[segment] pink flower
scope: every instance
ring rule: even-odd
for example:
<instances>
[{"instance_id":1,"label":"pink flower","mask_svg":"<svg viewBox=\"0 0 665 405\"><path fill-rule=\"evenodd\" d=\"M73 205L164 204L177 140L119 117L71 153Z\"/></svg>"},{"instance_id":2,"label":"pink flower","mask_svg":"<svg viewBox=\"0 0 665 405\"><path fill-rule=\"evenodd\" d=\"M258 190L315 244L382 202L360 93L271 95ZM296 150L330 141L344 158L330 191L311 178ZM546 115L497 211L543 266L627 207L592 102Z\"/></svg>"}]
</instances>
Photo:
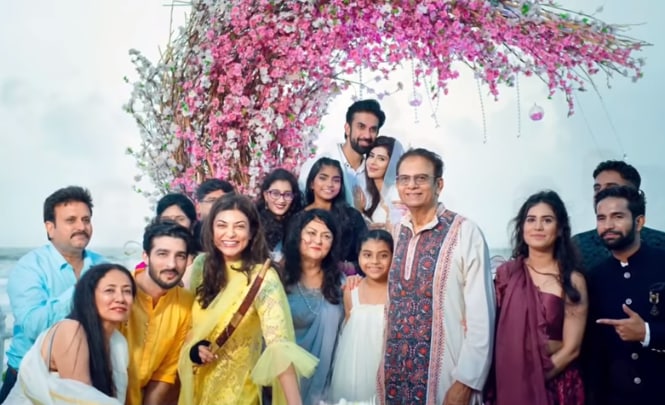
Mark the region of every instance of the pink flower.
<instances>
[{"instance_id":1,"label":"pink flower","mask_svg":"<svg viewBox=\"0 0 665 405\"><path fill-rule=\"evenodd\" d=\"M195 2L183 31L171 41L162 61L154 66L136 51L131 54L140 78L135 85L128 109L142 125L144 149L132 153L158 189L163 189L165 184L191 192L199 181L209 176L222 177L235 182L241 192L254 193L259 180L270 170L278 166L297 172L301 162L310 155L321 117L331 97L350 85L339 76L356 74L359 68L377 71L386 80L395 66L415 58L414 85L422 84L425 76L435 75L436 83L443 94L448 94L448 83L460 75L453 68L453 61L464 61L497 98L503 83L513 83L516 74L537 75L545 81L551 96L558 92L563 93L573 113L573 90L581 87L586 81L583 70L591 76L607 69L621 71L634 80L642 77L642 61L633 57L645 43L620 36L608 25L600 21L583 21L575 14L564 20L549 1L533 0L526 16L508 2L490 2L483 0L427 0L397 3L386 0L348 2L344 0L276 2L269 0L235 0L228 11L220 2ZM170 157L178 167L164 166L151 160L150 151L161 147L172 133L183 143ZM131 108L136 102L147 108Z\"/></svg>"}]
</instances>

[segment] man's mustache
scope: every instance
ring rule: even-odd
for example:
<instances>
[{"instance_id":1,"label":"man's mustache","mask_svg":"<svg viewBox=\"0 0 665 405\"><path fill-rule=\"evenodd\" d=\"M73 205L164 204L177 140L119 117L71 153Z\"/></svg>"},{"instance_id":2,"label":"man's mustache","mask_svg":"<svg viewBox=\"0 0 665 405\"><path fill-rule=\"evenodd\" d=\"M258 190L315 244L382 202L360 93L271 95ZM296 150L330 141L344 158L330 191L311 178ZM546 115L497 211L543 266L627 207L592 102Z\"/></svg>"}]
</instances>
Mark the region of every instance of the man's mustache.
<instances>
[{"instance_id":1,"label":"man's mustache","mask_svg":"<svg viewBox=\"0 0 665 405\"><path fill-rule=\"evenodd\" d=\"M80 235L84 236L89 239L90 237L88 233L84 231L80 231L82 232L77 232L73 234L72 234L71 238L73 238Z\"/></svg>"},{"instance_id":2,"label":"man's mustache","mask_svg":"<svg viewBox=\"0 0 665 405\"><path fill-rule=\"evenodd\" d=\"M603 233L602 232L601 237L605 237L607 235L615 235L620 237L624 236L620 233L615 231L607 231Z\"/></svg>"},{"instance_id":3,"label":"man's mustache","mask_svg":"<svg viewBox=\"0 0 665 405\"><path fill-rule=\"evenodd\" d=\"M178 271L174 268L170 268L168 269L164 269L159 272L160 274L165 272L169 272L178 273Z\"/></svg>"}]
</instances>

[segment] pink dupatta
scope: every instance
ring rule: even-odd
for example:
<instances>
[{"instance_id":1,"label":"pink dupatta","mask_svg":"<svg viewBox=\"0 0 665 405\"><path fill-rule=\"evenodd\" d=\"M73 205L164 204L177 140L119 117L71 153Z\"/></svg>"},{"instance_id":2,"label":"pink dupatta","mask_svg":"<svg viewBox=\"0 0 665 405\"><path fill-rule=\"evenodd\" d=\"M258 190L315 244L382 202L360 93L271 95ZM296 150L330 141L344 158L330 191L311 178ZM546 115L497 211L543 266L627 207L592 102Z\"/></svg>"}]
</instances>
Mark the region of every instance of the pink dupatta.
<instances>
[{"instance_id":1,"label":"pink dupatta","mask_svg":"<svg viewBox=\"0 0 665 405\"><path fill-rule=\"evenodd\" d=\"M554 367L547 351L546 320L542 303L537 289L528 273L523 257L504 263L498 268L495 281L499 314L496 335L495 358L496 384L496 405L528 404L533 405L550 405L546 388L545 375Z\"/></svg>"}]
</instances>

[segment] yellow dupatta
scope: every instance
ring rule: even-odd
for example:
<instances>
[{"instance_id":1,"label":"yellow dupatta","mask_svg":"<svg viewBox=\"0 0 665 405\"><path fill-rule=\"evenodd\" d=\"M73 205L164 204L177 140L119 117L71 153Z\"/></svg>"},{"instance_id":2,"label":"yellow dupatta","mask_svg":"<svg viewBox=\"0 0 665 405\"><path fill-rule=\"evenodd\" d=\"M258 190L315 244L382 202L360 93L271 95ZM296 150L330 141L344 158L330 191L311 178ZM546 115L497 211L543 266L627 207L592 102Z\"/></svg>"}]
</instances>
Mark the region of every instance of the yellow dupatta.
<instances>
[{"instance_id":1,"label":"yellow dupatta","mask_svg":"<svg viewBox=\"0 0 665 405\"><path fill-rule=\"evenodd\" d=\"M283 331L275 341L266 338L267 345L266 349L255 364L249 366L253 368L252 379L256 385L273 385L273 405L286 404L277 376L293 364L298 375L311 376L319 360L295 344L295 334L286 296L278 276L274 269L270 269L253 304L261 305L263 301L262 295L270 294L270 299L265 300L271 304L278 303L279 305L264 309L264 322L269 322L276 318L281 318L282 323L278 325ZM212 332L217 333L229 323L244 299L262 266L258 265L252 269L250 284L244 277L229 277L229 282L222 292L218 294L205 311L205 316L200 319L193 319L193 328L180 354L179 369L181 384L179 405L194 405L194 370L196 366L190 361L189 352L192 344L201 340L214 340L217 336L211 336ZM204 257L198 257L192 267L192 281L191 288L195 290L202 281L202 272ZM240 263L229 263L226 272L232 272L231 266L238 266ZM270 313L270 309L279 311L273 317ZM198 300L194 305L199 305Z\"/></svg>"}]
</instances>

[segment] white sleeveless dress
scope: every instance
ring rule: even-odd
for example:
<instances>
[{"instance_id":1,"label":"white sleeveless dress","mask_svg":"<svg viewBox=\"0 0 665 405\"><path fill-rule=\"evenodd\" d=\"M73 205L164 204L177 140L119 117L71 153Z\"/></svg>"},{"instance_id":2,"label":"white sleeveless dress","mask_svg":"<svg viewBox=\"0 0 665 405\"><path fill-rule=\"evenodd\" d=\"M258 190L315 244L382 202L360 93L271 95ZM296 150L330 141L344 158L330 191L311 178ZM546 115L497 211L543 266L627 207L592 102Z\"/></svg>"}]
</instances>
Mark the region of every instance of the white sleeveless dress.
<instances>
[{"instance_id":1,"label":"white sleeveless dress","mask_svg":"<svg viewBox=\"0 0 665 405\"><path fill-rule=\"evenodd\" d=\"M330 393L330 399L334 404L342 400L353 402L372 403L376 395L377 373L382 356L384 329L384 305L373 305L360 303L358 292L360 288L356 288L351 291L352 307L349 319L343 326L339 339L334 361Z\"/></svg>"}]
</instances>

